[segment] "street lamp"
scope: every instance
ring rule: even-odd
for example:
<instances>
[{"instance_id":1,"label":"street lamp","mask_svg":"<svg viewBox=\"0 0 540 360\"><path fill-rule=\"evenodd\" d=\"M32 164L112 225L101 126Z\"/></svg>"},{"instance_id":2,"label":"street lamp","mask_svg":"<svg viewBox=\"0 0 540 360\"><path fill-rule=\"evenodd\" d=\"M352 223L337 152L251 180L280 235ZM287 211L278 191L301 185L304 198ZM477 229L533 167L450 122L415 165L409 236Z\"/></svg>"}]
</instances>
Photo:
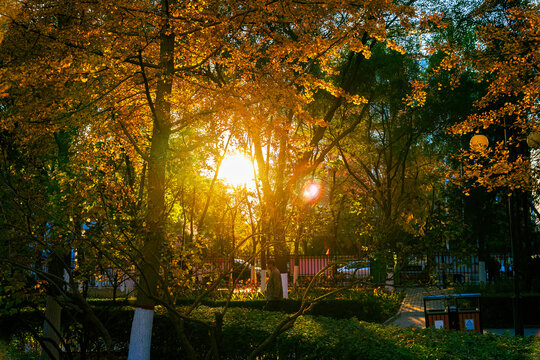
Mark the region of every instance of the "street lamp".
<instances>
[{"instance_id":1,"label":"street lamp","mask_svg":"<svg viewBox=\"0 0 540 360\"><path fill-rule=\"evenodd\" d=\"M489 142L488 138L484 135L480 134L476 134L471 138L470 142L470 146L472 150L476 151L483 150L487 148L489 144Z\"/></svg>"}]
</instances>

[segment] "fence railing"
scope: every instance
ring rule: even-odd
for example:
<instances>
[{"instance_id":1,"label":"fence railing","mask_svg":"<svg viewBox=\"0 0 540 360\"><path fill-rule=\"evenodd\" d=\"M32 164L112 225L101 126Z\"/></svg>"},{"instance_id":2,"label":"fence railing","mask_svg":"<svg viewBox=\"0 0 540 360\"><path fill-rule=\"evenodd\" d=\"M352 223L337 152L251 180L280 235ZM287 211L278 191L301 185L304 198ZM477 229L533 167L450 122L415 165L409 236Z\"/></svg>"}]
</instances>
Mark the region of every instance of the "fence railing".
<instances>
[{"instance_id":1,"label":"fence railing","mask_svg":"<svg viewBox=\"0 0 540 360\"><path fill-rule=\"evenodd\" d=\"M444 254L439 254L434 256L434 271L432 271L432 278L438 282L444 284L452 283L457 284L462 284L479 283L479 266L478 257L474 256L466 257L467 258L453 256Z\"/></svg>"},{"instance_id":2,"label":"fence railing","mask_svg":"<svg viewBox=\"0 0 540 360\"><path fill-rule=\"evenodd\" d=\"M446 254L438 254L428 257L416 257L410 264L401 269L396 277L402 281L418 281L422 282L433 281L440 284L477 284L480 280L480 265L478 256L458 256ZM298 265L298 277L312 277L328 265L334 263L336 264L328 268L321 275L325 277L357 278L362 277L368 277L372 275L371 265L369 259L360 259L354 256L337 256L321 255L317 256L307 255L292 255L288 258L287 271L292 278L294 271L294 266ZM509 255L501 254L489 254L485 263L486 282L490 282L512 278L512 260ZM206 258L205 263L210 265L210 269L226 271L232 267L232 259L223 257ZM260 259L255 266L260 270ZM244 261L239 258L234 261Z\"/></svg>"},{"instance_id":3,"label":"fence railing","mask_svg":"<svg viewBox=\"0 0 540 360\"><path fill-rule=\"evenodd\" d=\"M313 277L320 271L330 264L335 264L326 269L321 275L328 277L342 276L349 277L366 277L371 275L370 261L366 259L359 259L353 256L336 256L322 255L318 256L304 255L296 256L292 255L288 257L287 266L287 271L291 277L293 276L295 264L299 267L298 272L298 277ZM226 257L210 257L203 260L203 263L196 267L198 274L208 271L229 271L233 265L233 260ZM245 264L250 267L245 260L239 258L234 260L237 265L241 266ZM261 269L260 259L258 259L255 265L257 271Z\"/></svg>"},{"instance_id":4,"label":"fence railing","mask_svg":"<svg viewBox=\"0 0 540 360\"><path fill-rule=\"evenodd\" d=\"M461 257L447 254L438 254L428 257L416 258L411 265L407 266L400 270L398 277L403 280L417 280L426 281L430 280L440 284L478 284L480 281L481 273L479 258L476 256ZM512 266L513 262L511 256L504 254L491 254L487 256L484 266L485 276L486 282L492 282L504 279L512 278Z\"/></svg>"},{"instance_id":5,"label":"fence railing","mask_svg":"<svg viewBox=\"0 0 540 360\"><path fill-rule=\"evenodd\" d=\"M402 267L394 277L400 282L424 282L431 281L438 285L445 284L478 284L482 276L478 256L458 256L446 254L437 254L429 257L425 256L412 259L407 266ZM317 256L305 255L290 255L287 259L287 271L292 281L295 265L298 266L297 276L304 282L315 275L330 264L334 264L324 271L319 282L330 282L370 277L373 273L370 259L360 259L354 256L337 256L321 255ZM224 256L205 257L202 262L193 267L193 274L199 278L217 272L226 272L236 269L239 274L239 268L248 267L243 273L245 277L249 277L251 265L241 258L232 259ZM513 261L509 255L499 254L491 254L485 258L485 281L490 282L512 278L512 271ZM256 259L255 270L259 282L261 266L260 259ZM101 284L108 285L105 278Z\"/></svg>"},{"instance_id":6,"label":"fence railing","mask_svg":"<svg viewBox=\"0 0 540 360\"><path fill-rule=\"evenodd\" d=\"M334 264L333 266L329 266L321 275L325 276L356 277L365 277L370 276L371 272L370 262L366 259L361 260L353 256L327 256L329 255L315 256L300 255L297 257L298 263L295 262L295 256L291 256L289 264L289 274L293 271L295 265L299 266L298 277L310 277L314 276L328 265Z\"/></svg>"}]
</instances>

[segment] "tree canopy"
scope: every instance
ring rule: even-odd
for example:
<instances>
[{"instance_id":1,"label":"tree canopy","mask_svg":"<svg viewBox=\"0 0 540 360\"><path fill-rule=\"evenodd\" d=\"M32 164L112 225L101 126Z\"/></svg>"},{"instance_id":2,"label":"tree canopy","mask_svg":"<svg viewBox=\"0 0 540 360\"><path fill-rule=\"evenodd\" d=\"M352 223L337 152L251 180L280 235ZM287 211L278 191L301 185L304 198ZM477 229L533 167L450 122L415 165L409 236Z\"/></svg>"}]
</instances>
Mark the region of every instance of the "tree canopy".
<instances>
[{"instance_id":1,"label":"tree canopy","mask_svg":"<svg viewBox=\"0 0 540 360\"><path fill-rule=\"evenodd\" d=\"M169 310L189 356L196 358L183 327L191 312L180 314L172 307L176 295L194 286L203 256L218 255L253 259L272 253L278 257L294 251L314 252L370 254L393 259L396 252L405 262L409 255L432 248L443 249L450 241L463 246L462 195L448 183L451 178L490 189L531 189L535 184L525 139L538 131L538 5L510 3L502 7L477 4L462 10L447 4L438 13L422 12L401 1L114 1L27 1L0 4L0 144L2 148L1 226L6 229L2 249L6 249L4 282L47 264L50 271L38 272L49 296L60 300L59 291L80 300L78 284L91 278L96 269L114 268L137 281L137 310L133 325L130 358L149 356L151 332L143 317L159 303ZM254 187L233 187L218 178L219 170L229 153L244 153L253 163ZM492 144L479 152L467 148L468 141L451 137L447 130L456 136L484 131ZM309 200L303 196L306 184L318 183L321 192ZM213 346L210 355L218 358L220 350ZM430 8L423 1L418 8Z\"/></svg>"}]
</instances>

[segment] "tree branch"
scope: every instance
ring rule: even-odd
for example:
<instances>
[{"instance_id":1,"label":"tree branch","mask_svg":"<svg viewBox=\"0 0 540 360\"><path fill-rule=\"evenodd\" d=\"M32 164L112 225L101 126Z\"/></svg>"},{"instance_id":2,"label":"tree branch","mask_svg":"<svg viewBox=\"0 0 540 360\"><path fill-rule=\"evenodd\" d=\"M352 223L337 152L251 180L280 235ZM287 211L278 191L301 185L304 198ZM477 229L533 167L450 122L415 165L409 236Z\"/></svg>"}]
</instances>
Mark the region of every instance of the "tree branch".
<instances>
[{"instance_id":1,"label":"tree branch","mask_svg":"<svg viewBox=\"0 0 540 360\"><path fill-rule=\"evenodd\" d=\"M149 162L149 155L144 152L140 148L130 132L128 130L125 125L121 120L117 119L116 119L122 130L124 134L125 134L129 141L133 146L137 153L142 157L145 162ZM115 115L113 114L111 119L115 120Z\"/></svg>"}]
</instances>

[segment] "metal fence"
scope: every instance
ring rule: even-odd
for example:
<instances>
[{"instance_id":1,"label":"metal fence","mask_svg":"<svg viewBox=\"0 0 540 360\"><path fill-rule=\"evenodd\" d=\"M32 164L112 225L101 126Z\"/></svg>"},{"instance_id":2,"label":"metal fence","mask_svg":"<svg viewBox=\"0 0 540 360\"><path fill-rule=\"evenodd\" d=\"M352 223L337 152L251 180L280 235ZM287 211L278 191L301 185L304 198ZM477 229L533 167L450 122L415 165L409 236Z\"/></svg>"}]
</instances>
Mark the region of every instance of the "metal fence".
<instances>
[{"instance_id":1,"label":"metal fence","mask_svg":"<svg viewBox=\"0 0 540 360\"><path fill-rule=\"evenodd\" d=\"M429 257L428 256L412 259L399 273L399 278L403 281L415 281L424 282L431 281L437 284L478 284L481 279L481 270L478 256L459 256L447 254L437 254ZM485 278L486 282L494 282L501 280L512 278L513 275L512 270L513 262L511 257L506 254L489 254L484 264Z\"/></svg>"},{"instance_id":2,"label":"metal fence","mask_svg":"<svg viewBox=\"0 0 540 360\"><path fill-rule=\"evenodd\" d=\"M507 254L490 254L481 268L478 256L459 256L447 254L435 254L435 255L410 258L407 264L401 268L395 277L401 283L413 282L422 283L430 282L435 285L476 284L485 276L486 283L513 278L512 268L513 264L512 257ZM331 264L321 275L318 283L332 283L354 279L367 278L373 275L373 270L369 259L360 259L354 256L337 256L321 255L317 256L305 255L289 255L286 262L287 271L291 280L293 279L295 265L299 266L297 275L301 283L306 283L320 271ZM224 256L213 256L204 259L193 267L193 274L198 278L221 272L229 272L234 268L237 275L242 274L246 277L250 276L251 265L241 258L232 259ZM255 271L260 282L261 258L255 260ZM106 276L102 276L100 286L107 286L109 280ZM245 266L246 270L240 272ZM271 255L268 259L274 259Z\"/></svg>"},{"instance_id":3,"label":"metal fence","mask_svg":"<svg viewBox=\"0 0 540 360\"><path fill-rule=\"evenodd\" d=\"M478 257L474 256L464 257L458 257L445 254L438 254L434 256L434 271L432 271L432 279L439 283L446 284L450 283L457 284L462 284L479 283L479 266Z\"/></svg>"},{"instance_id":4,"label":"metal fence","mask_svg":"<svg viewBox=\"0 0 540 360\"><path fill-rule=\"evenodd\" d=\"M486 262L487 282L494 282L500 280L509 279L513 278L513 261L510 255L506 254L505 255L497 254L493 254L488 257Z\"/></svg>"},{"instance_id":5,"label":"metal fence","mask_svg":"<svg viewBox=\"0 0 540 360\"><path fill-rule=\"evenodd\" d=\"M423 256L412 258L395 274L399 283L416 282L424 283L430 282L434 285L442 286L460 284L477 284L485 277L486 283L513 278L513 260L508 254L491 254L486 257L485 262L482 266L477 256L459 256L447 254L436 254L429 256ZM328 265L332 265L325 269L317 281L318 284L333 284L361 278L367 278L373 275L370 260L351 256L336 256L322 255L318 256L304 255L295 256L290 254L287 258L286 265L290 280L293 280L295 264L298 268L297 276L301 285L306 283ZM224 256L206 257L193 267L193 275L200 279L206 276L221 272L228 272L235 269L237 275L250 276L251 265L241 258L232 259ZM98 282L92 284L100 287L109 285L110 277L104 276L109 274L102 274ZM261 262L259 258L255 262L255 272L257 276L257 283L260 279ZM128 277L122 277L119 281L132 280ZM106 271L114 271L113 267ZM267 259L273 259L272 255ZM246 270L241 271L246 266Z\"/></svg>"},{"instance_id":6,"label":"metal fence","mask_svg":"<svg viewBox=\"0 0 540 360\"><path fill-rule=\"evenodd\" d=\"M298 277L312 277L329 265L331 265L320 275L328 277L342 276L347 277L366 277L371 275L371 269L369 260L365 259L359 259L353 256L336 256L322 255L318 256L304 255L295 256L290 254L286 265L288 274L293 277L294 268L296 264L299 267L298 272ZM222 257L206 257L202 263L195 267L197 274L208 272L217 271L227 271L231 269L233 262L232 258ZM246 263L244 259L239 258L234 260L239 266ZM255 266L259 270L261 267L260 259L257 258ZM275 258L271 255L268 260Z\"/></svg>"},{"instance_id":7,"label":"metal fence","mask_svg":"<svg viewBox=\"0 0 540 360\"><path fill-rule=\"evenodd\" d=\"M212 274L218 272L227 272L231 270L233 266L233 261L230 257L220 256L211 256L203 259L203 261L194 265L193 270L194 274L199 277Z\"/></svg>"},{"instance_id":8,"label":"metal fence","mask_svg":"<svg viewBox=\"0 0 540 360\"><path fill-rule=\"evenodd\" d=\"M410 258L408 264L400 269L396 277L400 283L414 282L421 283L430 282L435 285L470 284L478 284L482 277L480 265L478 256L459 256L447 254L435 254L435 255ZM295 256L290 254L287 263L287 272L292 280L294 273L294 266L298 265L298 277L305 282L330 264L335 264L326 269L321 275L321 282L329 281L353 279L368 277L373 274L370 259L360 259L354 256L304 255ZM512 270L513 260L508 254L489 254L483 267L486 282L496 282L500 280L511 279L513 275ZM205 273L218 270L225 271L230 270L233 262L230 258L222 257L205 258ZM256 259L256 269L261 270L260 259ZM241 259L233 260L242 263ZM272 255L269 259L273 259Z\"/></svg>"},{"instance_id":9,"label":"metal fence","mask_svg":"<svg viewBox=\"0 0 540 360\"><path fill-rule=\"evenodd\" d=\"M352 256L334 256L324 255L320 256L298 255L298 262L299 270L298 277L310 277L314 276L320 271L330 264L335 264L328 267L321 275L329 277L335 276L350 277L366 277L371 275L371 269L369 260L362 260ZM291 256L289 264L289 274L293 271L295 264L295 256Z\"/></svg>"}]
</instances>

